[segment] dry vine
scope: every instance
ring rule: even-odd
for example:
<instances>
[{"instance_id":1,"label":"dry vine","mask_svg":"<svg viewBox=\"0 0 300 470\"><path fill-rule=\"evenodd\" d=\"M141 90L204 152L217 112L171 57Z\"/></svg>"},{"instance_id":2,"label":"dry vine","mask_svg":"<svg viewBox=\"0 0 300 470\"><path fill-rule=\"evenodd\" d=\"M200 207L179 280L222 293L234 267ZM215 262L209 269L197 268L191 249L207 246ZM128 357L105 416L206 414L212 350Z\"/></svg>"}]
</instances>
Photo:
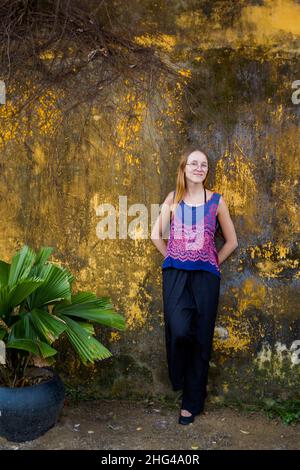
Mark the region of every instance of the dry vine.
<instances>
[{"instance_id":1,"label":"dry vine","mask_svg":"<svg viewBox=\"0 0 300 470\"><path fill-rule=\"evenodd\" d=\"M112 3L105 0L100 1L66 0L0 0L0 78L6 81L7 87L21 73L38 74L37 81L40 85L37 93L42 93L45 87L51 85L73 88L76 78L84 76L84 86L76 103L71 104L70 109L82 102L90 101L104 89L121 77L129 78L137 93L142 93L151 98L153 82L152 76L163 71L167 77L178 79L177 73L160 60L151 48L138 45L134 42L134 34L127 25L121 25L113 14ZM144 71L148 79L141 81L140 77Z\"/></svg>"}]
</instances>

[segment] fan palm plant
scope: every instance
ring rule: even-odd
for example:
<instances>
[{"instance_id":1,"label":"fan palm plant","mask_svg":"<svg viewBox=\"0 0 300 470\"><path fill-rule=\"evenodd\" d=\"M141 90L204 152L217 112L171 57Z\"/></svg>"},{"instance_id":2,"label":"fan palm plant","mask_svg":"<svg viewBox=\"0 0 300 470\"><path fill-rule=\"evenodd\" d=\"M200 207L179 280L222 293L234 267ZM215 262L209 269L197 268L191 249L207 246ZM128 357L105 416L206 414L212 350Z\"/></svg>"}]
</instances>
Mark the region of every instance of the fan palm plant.
<instances>
[{"instance_id":1,"label":"fan palm plant","mask_svg":"<svg viewBox=\"0 0 300 470\"><path fill-rule=\"evenodd\" d=\"M50 364L54 362L53 356L58 353L53 344L61 335L65 336L79 356L80 360L85 364L111 357L112 353L102 344L95 337L94 323L115 328L119 330L126 330L125 318L115 311L109 297L97 297L94 293L86 291L72 293L73 275L65 268L48 261L49 256L53 252L53 247L42 247L37 254L29 246L25 245L13 256L11 264L0 260L0 384L11 387L24 386L26 368L34 359L38 358Z\"/></svg>"}]
</instances>

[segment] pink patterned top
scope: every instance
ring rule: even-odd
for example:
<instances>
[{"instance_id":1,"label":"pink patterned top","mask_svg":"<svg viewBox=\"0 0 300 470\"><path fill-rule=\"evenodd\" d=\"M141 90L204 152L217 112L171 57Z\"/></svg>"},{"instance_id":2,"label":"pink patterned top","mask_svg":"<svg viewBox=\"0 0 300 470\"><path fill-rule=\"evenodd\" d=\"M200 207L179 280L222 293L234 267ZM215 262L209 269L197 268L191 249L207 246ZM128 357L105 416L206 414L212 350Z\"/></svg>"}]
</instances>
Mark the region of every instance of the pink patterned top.
<instances>
[{"instance_id":1,"label":"pink patterned top","mask_svg":"<svg viewBox=\"0 0 300 470\"><path fill-rule=\"evenodd\" d=\"M189 270L204 270L212 272L221 278L218 260L218 256L215 244L215 233L219 222L216 214L221 194L214 192L210 199L203 204L193 206L188 204L181 200L176 209L174 216L171 221L170 230L170 235L167 246L167 253L162 265L162 269L170 267Z\"/></svg>"}]
</instances>

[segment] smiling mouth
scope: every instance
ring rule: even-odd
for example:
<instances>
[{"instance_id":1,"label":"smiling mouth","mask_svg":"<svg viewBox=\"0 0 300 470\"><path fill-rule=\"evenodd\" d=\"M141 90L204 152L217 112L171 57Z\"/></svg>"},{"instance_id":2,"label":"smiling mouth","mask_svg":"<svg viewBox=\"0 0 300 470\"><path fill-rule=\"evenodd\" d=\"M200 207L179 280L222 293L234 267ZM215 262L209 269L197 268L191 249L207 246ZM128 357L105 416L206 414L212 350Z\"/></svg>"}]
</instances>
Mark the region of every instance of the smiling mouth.
<instances>
[{"instance_id":1,"label":"smiling mouth","mask_svg":"<svg viewBox=\"0 0 300 470\"><path fill-rule=\"evenodd\" d=\"M203 173L194 173L194 175L198 176L202 176L205 174Z\"/></svg>"}]
</instances>

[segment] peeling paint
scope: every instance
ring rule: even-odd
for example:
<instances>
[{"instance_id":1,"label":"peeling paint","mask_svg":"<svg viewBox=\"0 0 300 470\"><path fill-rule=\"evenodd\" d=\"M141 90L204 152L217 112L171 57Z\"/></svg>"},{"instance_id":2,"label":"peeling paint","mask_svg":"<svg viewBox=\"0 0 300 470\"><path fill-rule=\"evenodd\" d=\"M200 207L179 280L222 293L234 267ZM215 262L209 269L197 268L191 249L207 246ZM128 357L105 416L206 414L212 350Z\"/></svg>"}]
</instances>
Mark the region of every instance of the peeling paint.
<instances>
[{"instance_id":1,"label":"peeling paint","mask_svg":"<svg viewBox=\"0 0 300 470\"><path fill-rule=\"evenodd\" d=\"M299 267L299 258L291 258L291 251L290 247L284 246L279 244L275 244L270 241L258 246L250 246L247 250L247 252L253 261L258 269L258 273L260 277L274 278L278 277L287 269L296 271Z\"/></svg>"},{"instance_id":2,"label":"peeling paint","mask_svg":"<svg viewBox=\"0 0 300 470\"><path fill-rule=\"evenodd\" d=\"M282 343L279 341L275 342L274 346L267 342L264 342L262 348L254 359L254 363L258 366L259 369L263 369L272 367L272 374L282 376L280 375L285 375L284 367L285 369L285 362L283 361L288 361L292 367L296 366L300 364L300 340L294 340L289 348L288 348L286 344Z\"/></svg>"}]
</instances>

